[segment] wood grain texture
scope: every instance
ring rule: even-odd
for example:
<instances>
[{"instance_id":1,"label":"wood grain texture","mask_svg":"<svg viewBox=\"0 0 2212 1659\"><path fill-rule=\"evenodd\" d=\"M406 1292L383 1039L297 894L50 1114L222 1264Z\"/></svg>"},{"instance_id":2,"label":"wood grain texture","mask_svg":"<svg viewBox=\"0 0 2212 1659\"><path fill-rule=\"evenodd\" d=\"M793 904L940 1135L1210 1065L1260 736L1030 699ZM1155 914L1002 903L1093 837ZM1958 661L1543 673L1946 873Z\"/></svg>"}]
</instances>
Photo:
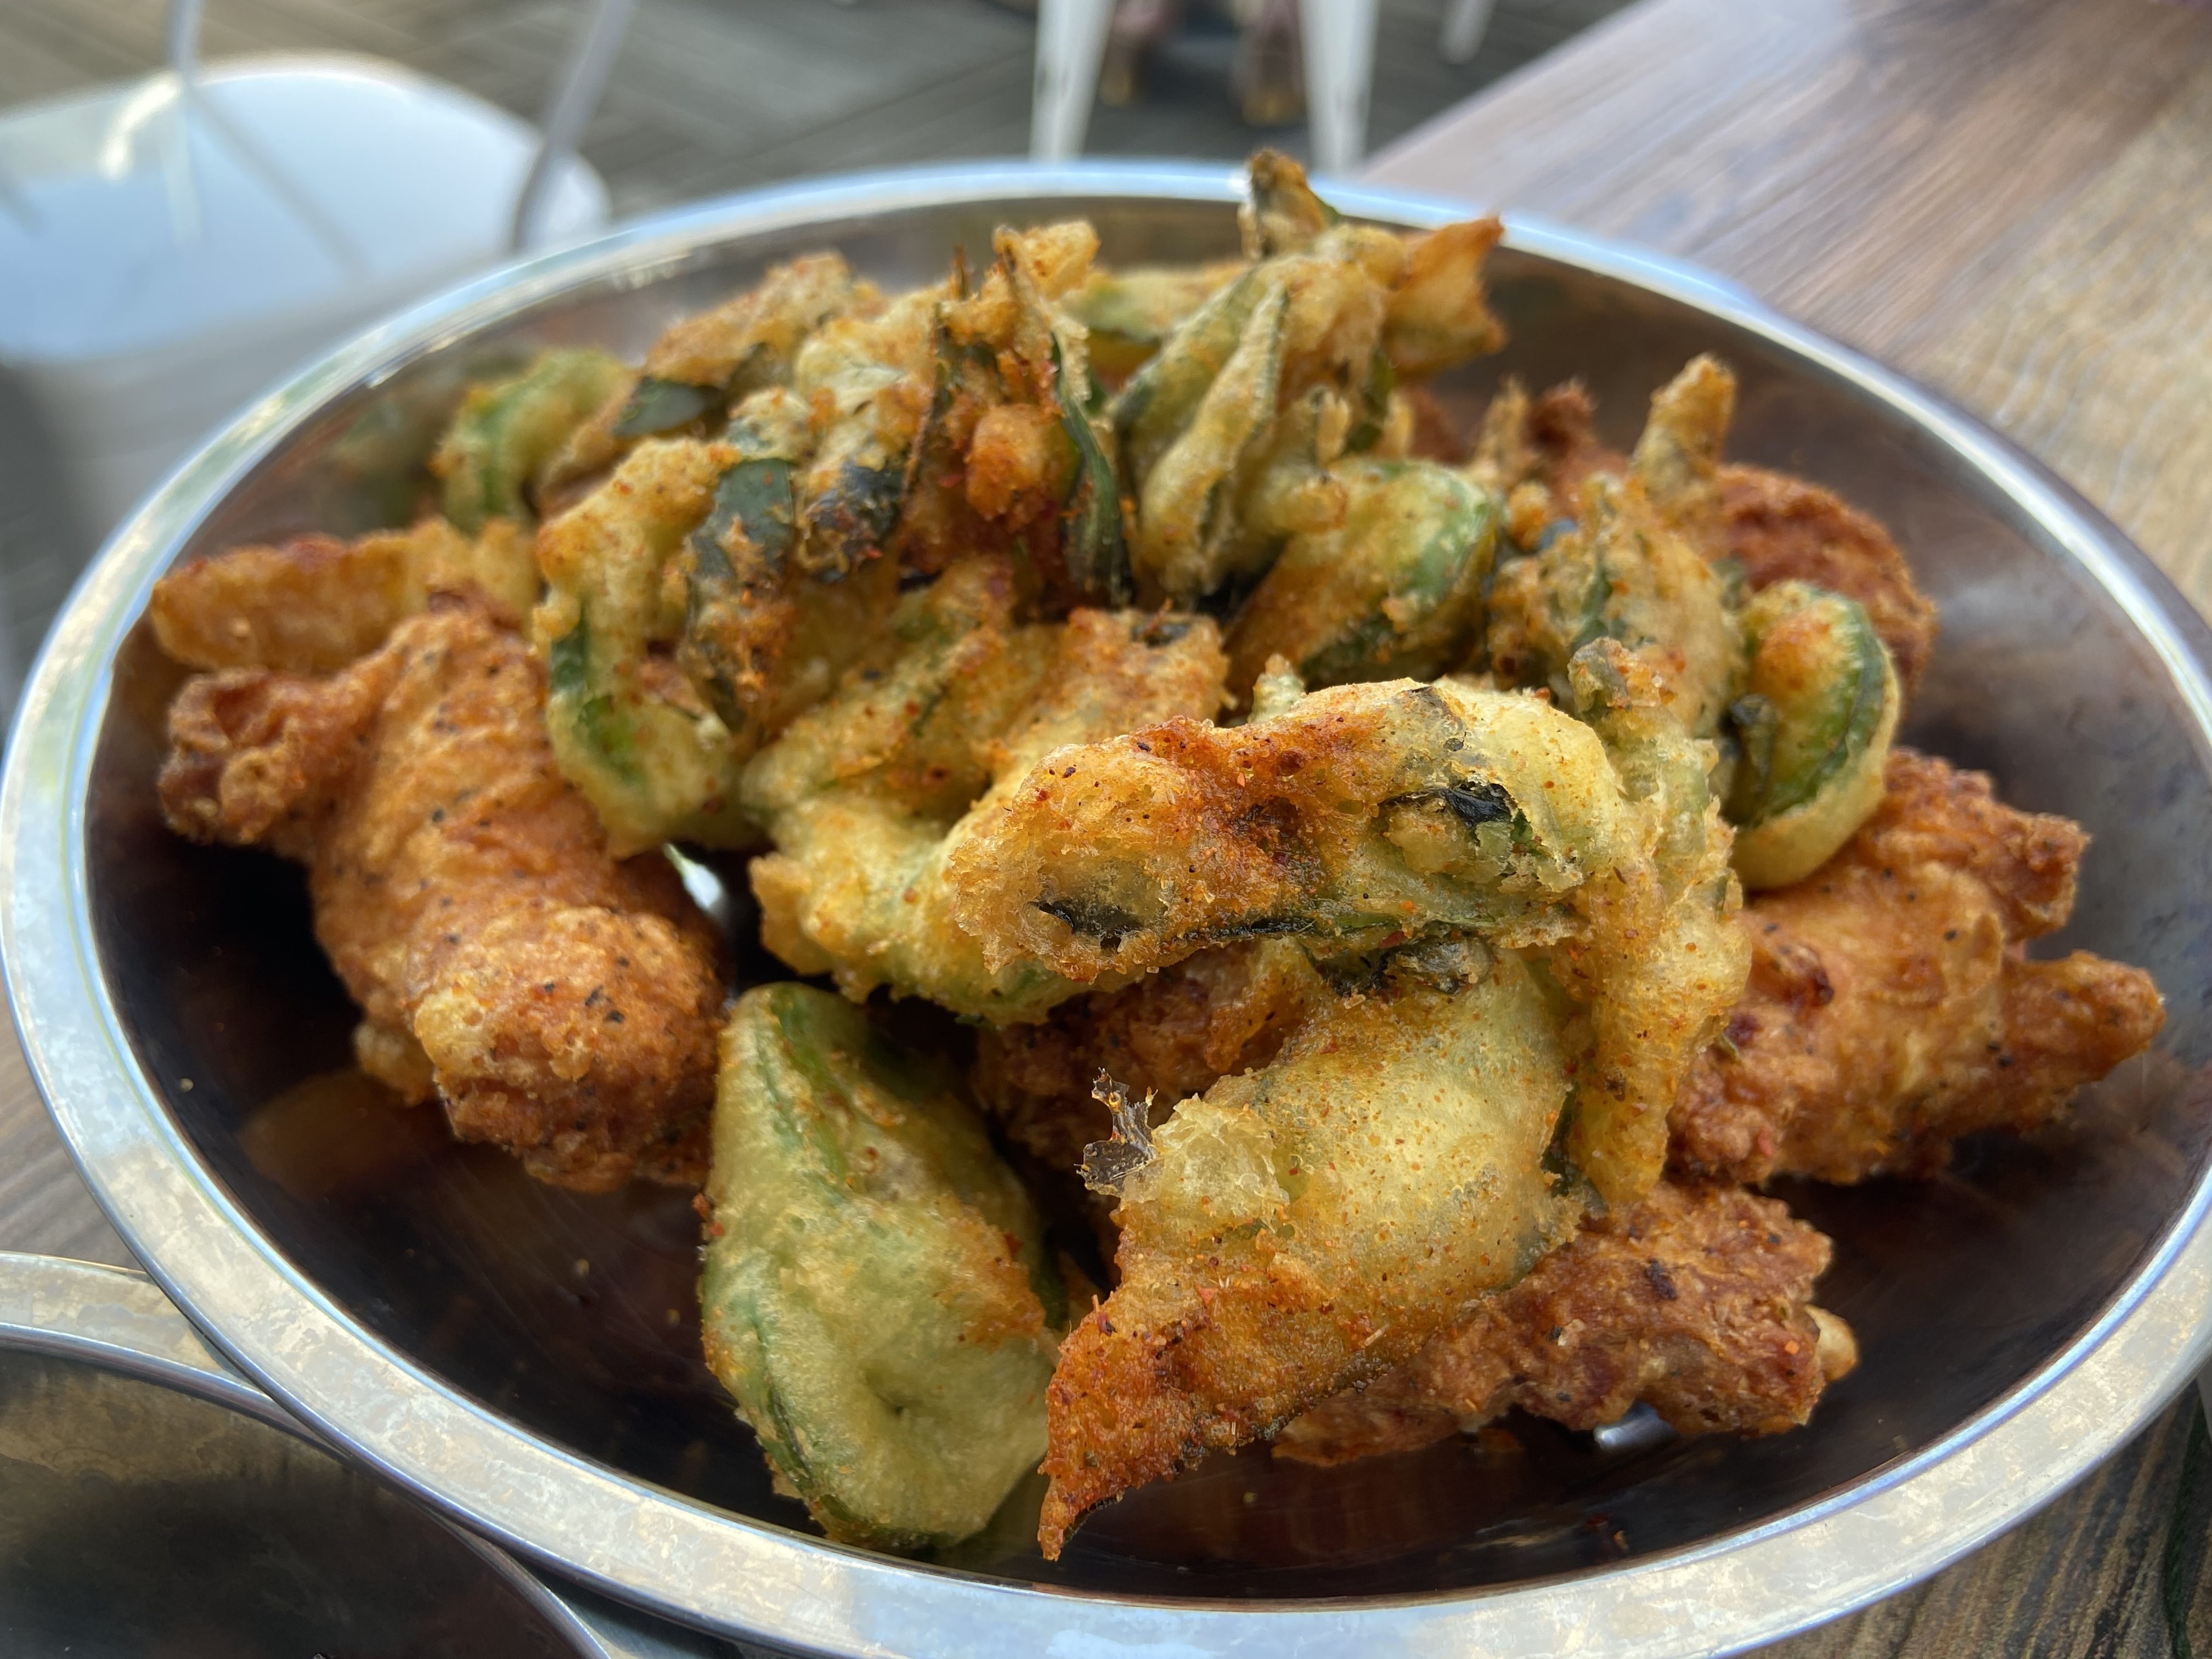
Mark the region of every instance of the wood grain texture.
<instances>
[{"instance_id":1,"label":"wood grain texture","mask_svg":"<svg viewBox=\"0 0 2212 1659\"><path fill-rule=\"evenodd\" d=\"M1955 331L1917 342L1909 367L2021 441L2108 511L2201 606L2212 610L2212 69L2200 69L2159 116L2024 252L2006 279Z\"/></svg>"},{"instance_id":2,"label":"wood grain texture","mask_svg":"<svg viewBox=\"0 0 2212 1659\"><path fill-rule=\"evenodd\" d=\"M2171 1650L2161 1592L2165 1550L2179 1498L2185 1448L2198 1414L2193 1394L2168 1410L2080 1487L1962 1564L1858 1614L1759 1652L1758 1659L1960 1659L1969 1655L2045 1659L2168 1659ZM2201 1537L2202 1493L2192 1493L2186 1510Z\"/></svg>"},{"instance_id":3,"label":"wood grain texture","mask_svg":"<svg viewBox=\"0 0 2212 1659\"><path fill-rule=\"evenodd\" d=\"M2202 607L2212 605L2212 15L2127 0L1648 0L1377 156L1370 179L1545 216L1644 243L1718 269L1787 311L1932 385L2008 433L2112 514ZM2090 1479L2022 1527L1920 1587L1765 1652L1765 1659L1929 1659L1956 1655L2085 1655L2136 1659L2183 1653L2166 1618L2169 1583L2185 1638L2212 1628L2212 1573L2203 1571L2210 1480L2180 1481L2197 1404L2188 1397Z\"/></svg>"},{"instance_id":4,"label":"wood grain texture","mask_svg":"<svg viewBox=\"0 0 2212 1659\"><path fill-rule=\"evenodd\" d=\"M1783 309L1936 386L2017 438L2097 501L2203 605L2212 603L2212 551L2201 528L2212 480L2212 13L2119 0L1648 0L1376 156L1370 179L1544 215L1685 256L1731 276Z\"/></svg>"}]
</instances>

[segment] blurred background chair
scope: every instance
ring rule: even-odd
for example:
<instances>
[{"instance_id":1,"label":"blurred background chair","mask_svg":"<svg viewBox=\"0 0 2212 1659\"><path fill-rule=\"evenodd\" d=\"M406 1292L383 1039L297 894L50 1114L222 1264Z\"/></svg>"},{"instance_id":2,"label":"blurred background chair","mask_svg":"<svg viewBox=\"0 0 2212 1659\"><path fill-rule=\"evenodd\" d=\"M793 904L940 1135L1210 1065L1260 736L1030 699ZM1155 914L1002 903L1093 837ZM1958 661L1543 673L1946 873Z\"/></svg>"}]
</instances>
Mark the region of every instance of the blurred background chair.
<instances>
[{"instance_id":1,"label":"blurred background chair","mask_svg":"<svg viewBox=\"0 0 2212 1659\"><path fill-rule=\"evenodd\" d=\"M1378 0L1296 0L1313 159L1319 171L1344 173L1354 170L1364 158L1378 19ZM1081 153L1118 0L1039 0L1035 92L1030 152L1039 161L1063 160ZM1449 0L1439 40L1440 53L1450 64L1473 61L1491 21L1496 0Z\"/></svg>"},{"instance_id":2,"label":"blurred background chair","mask_svg":"<svg viewBox=\"0 0 2212 1659\"><path fill-rule=\"evenodd\" d=\"M471 94L378 58L350 55L258 55L200 64L200 0L171 0L166 71L0 113L0 477L11 609L44 616L95 544L203 434L291 368L375 318L524 248L574 240L604 226L610 210L604 183L574 152L635 0L591 0L548 102L542 131ZM0 625L0 684L11 688L32 646L23 629Z\"/></svg>"}]
</instances>

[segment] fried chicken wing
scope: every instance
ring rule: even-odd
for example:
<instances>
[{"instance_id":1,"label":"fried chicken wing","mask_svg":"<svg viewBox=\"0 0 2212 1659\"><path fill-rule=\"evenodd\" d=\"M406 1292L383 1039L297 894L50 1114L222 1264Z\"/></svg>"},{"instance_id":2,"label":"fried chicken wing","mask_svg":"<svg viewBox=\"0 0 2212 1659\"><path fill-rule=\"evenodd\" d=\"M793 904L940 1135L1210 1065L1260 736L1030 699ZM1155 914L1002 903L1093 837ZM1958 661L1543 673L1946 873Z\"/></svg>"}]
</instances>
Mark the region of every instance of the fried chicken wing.
<instances>
[{"instance_id":1,"label":"fried chicken wing","mask_svg":"<svg viewBox=\"0 0 2212 1659\"><path fill-rule=\"evenodd\" d=\"M1749 988L1720 1043L1693 1066L1671 1114L1678 1168L1753 1182L1782 1172L1848 1183L1877 1174L1925 1175L1942 1169L1957 1137L1985 1128L2033 1129L2062 1110L2077 1090L2148 1045L2163 1022L2162 1002L2147 974L2078 951L2060 961L2029 960L2021 945L2063 925L2072 908L2075 868L2087 838L2068 820L2017 811L1996 800L1987 779L1901 748L1888 761L1886 800L1834 859L1798 885L1759 894L1739 916L1753 952Z\"/></svg>"},{"instance_id":2,"label":"fried chicken wing","mask_svg":"<svg viewBox=\"0 0 2212 1659\"><path fill-rule=\"evenodd\" d=\"M1470 1319L1433 1339L1413 1360L1360 1391L1341 1394L1289 1424L1274 1440L1275 1455L1324 1465L1418 1447L1475 1428L1515 1407L1581 1431L1611 1424L1642 1401L1680 1433L1771 1434L1805 1424L1825 1388L1856 1364L1856 1345L1845 1322L1811 1303L1814 1285L1830 1262L1830 1241L1777 1203L1735 1188L1663 1182L1633 1207L1586 1218L1578 1235L1545 1258L1516 1286L1483 1298Z\"/></svg>"},{"instance_id":3,"label":"fried chicken wing","mask_svg":"<svg viewBox=\"0 0 2212 1659\"><path fill-rule=\"evenodd\" d=\"M610 1188L635 1174L696 1180L714 1076L714 1024L722 996L715 935L661 856L617 861L588 804L561 780L544 736L544 681L525 642L482 605L442 599L354 666L322 681L258 670L232 670L196 678L176 699L160 795L171 827L196 841L264 846L307 865L318 936L364 1016L356 1048L364 1066L418 1101L436 1091L457 1135L506 1146L540 1179L587 1190Z\"/></svg>"},{"instance_id":4,"label":"fried chicken wing","mask_svg":"<svg viewBox=\"0 0 2212 1659\"><path fill-rule=\"evenodd\" d=\"M1373 990L1328 1000L1266 1068L1217 1084L1148 1133L1142 1104L1121 1103L1121 1138L1093 1155L1091 1178L1121 1192L1120 1285L1067 1336L1048 1394L1048 1448L1040 1541L1049 1559L1082 1514L1135 1486L1169 1476L1204 1453L1263 1436L1333 1393L1407 1359L1475 1296L1515 1281L1574 1224L1578 1204L1559 1190L1544 1158L1566 1095L1566 1055L1547 991L1519 960L1460 944L1400 966Z\"/></svg>"},{"instance_id":5,"label":"fried chicken wing","mask_svg":"<svg viewBox=\"0 0 2212 1659\"><path fill-rule=\"evenodd\" d=\"M147 612L161 647L173 660L198 670L260 668L301 675L330 675L376 649L400 621L423 611L432 593L475 592L519 619L535 601L540 583L529 537L513 522L493 520L476 538L465 535L442 519L431 517L404 531L375 532L349 542L315 533L276 544L246 544L182 564L156 582Z\"/></svg>"}]
</instances>

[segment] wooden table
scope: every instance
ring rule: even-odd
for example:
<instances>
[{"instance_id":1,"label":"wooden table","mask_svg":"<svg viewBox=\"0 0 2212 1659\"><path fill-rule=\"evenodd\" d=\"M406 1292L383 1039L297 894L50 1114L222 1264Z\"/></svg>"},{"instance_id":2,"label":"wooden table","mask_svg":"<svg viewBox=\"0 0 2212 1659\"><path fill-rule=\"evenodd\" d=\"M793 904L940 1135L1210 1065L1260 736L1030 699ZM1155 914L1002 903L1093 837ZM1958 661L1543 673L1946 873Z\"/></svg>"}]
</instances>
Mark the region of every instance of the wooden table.
<instances>
[{"instance_id":1,"label":"wooden table","mask_svg":"<svg viewBox=\"0 0 2212 1659\"><path fill-rule=\"evenodd\" d=\"M1990 421L2058 471L2125 527L2200 605L2212 607L2212 13L2134 0L1646 0L1378 155L1368 179L1544 216L1691 258L1733 277L1780 308L1929 384ZM2165 1655L2212 1651L2212 1577L2203 1571L2212 1489L2187 1451L2197 1407L2185 1399L2095 1477L2027 1525L1917 1589L1768 1652L1772 1656Z\"/></svg>"},{"instance_id":2,"label":"wooden table","mask_svg":"<svg viewBox=\"0 0 2212 1659\"><path fill-rule=\"evenodd\" d=\"M1372 179L1549 216L1705 262L1809 322L1928 381L1996 422L2100 502L2200 602L2212 601L2212 15L2130 0L1644 0L1642 4L1399 143L1373 163ZM1786 1656L2161 1655L2169 1653L2168 1601L2203 1651L2212 1649L2212 1574L2201 1573L2212 1492L2185 1454L2195 1415L2192 1404L2172 1411L2097 1476L2023 1528L1923 1586L1771 1652ZM0 1248L128 1262L54 1137L11 1036L0 1036Z\"/></svg>"}]
</instances>

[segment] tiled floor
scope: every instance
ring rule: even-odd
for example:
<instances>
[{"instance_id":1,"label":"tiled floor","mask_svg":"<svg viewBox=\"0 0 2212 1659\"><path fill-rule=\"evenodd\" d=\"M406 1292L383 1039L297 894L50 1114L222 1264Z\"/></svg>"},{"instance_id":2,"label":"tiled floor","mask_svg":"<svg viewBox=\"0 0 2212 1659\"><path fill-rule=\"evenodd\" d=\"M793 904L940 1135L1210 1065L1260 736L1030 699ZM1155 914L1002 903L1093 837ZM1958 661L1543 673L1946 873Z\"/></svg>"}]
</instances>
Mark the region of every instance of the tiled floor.
<instances>
[{"instance_id":1,"label":"tiled floor","mask_svg":"<svg viewBox=\"0 0 2212 1659\"><path fill-rule=\"evenodd\" d=\"M808 174L1026 150L1035 22L996 0L641 0L582 149L611 185L618 214ZM580 0L206 0L204 57L270 51L356 52L394 58L535 119L583 8ZM1619 8L1626 0L1500 0L1481 52L1469 65L1446 64L1437 50L1444 0L1383 0L1369 138L1378 147ZM1258 132L1240 122L1227 87L1234 37L1221 0L1190 0L1185 31L1154 65L1139 103L1093 112L1091 152L1237 158L1262 141L1303 152L1302 125ZM162 65L163 0L0 0L0 107L143 74ZM25 490L0 488L0 716L87 549L79 532L58 531ZM0 436L23 416L0 377Z\"/></svg>"}]
</instances>

